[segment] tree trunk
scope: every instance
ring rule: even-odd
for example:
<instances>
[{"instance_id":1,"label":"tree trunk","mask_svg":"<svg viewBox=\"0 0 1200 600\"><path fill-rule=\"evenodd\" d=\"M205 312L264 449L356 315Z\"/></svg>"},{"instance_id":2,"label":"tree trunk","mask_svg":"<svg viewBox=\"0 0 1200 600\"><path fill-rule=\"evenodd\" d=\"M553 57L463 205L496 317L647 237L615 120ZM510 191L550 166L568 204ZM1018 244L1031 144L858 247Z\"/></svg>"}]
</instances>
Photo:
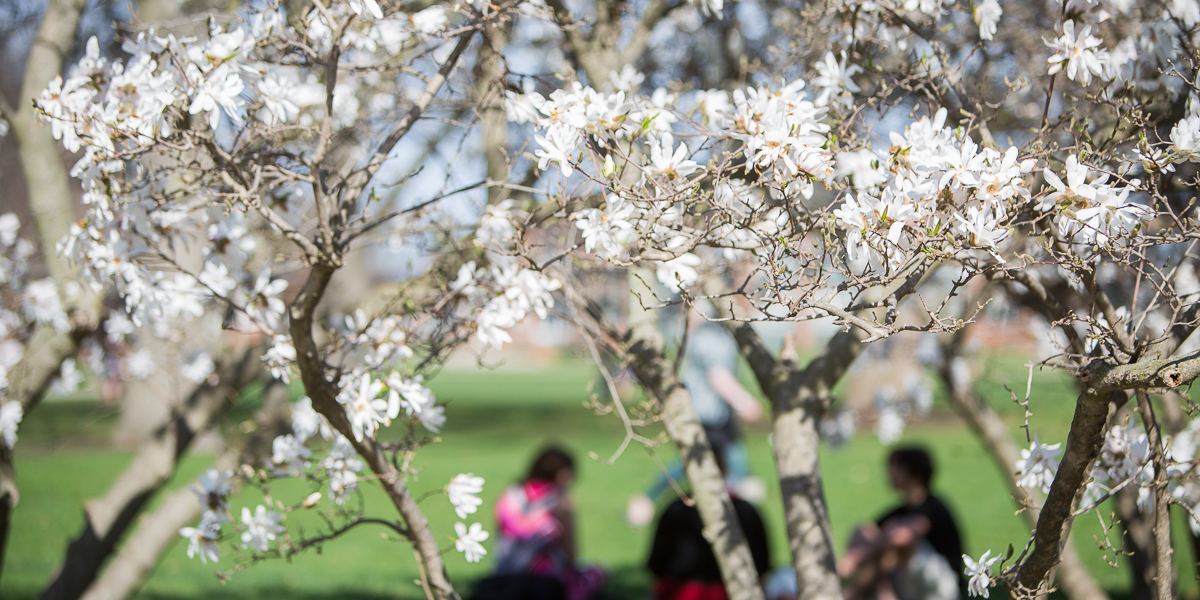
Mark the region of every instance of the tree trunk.
<instances>
[{"instance_id":1,"label":"tree trunk","mask_svg":"<svg viewBox=\"0 0 1200 600\"><path fill-rule=\"evenodd\" d=\"M190 488L186 485L166 496L159 507L139 520L137 527L100 575L87 589L82 596L82 600L124 600L140 590L166 550L179 541L178 530L195 522L201 515L204 508ZM259 465L271 455L271 441L289 427L288 422L289 408L287 388L282 384L269 384L264 406L256 416L257 426L254 434L242 450L230 448L215 461L213 467L220 471L230 470L241 464Z\"/></svg>"},{"instance_id":2,"label":"tree trunk","mask_svg":"<svg viewBox=\"0 0 1200 600\"><path fill-rule=\"evenodd\" d=\"M642 281L654 280L647 272L632 272L629 278L631 295L627 352L630 366L647 395L661 403L663 423L676 445L693 493L693 498L704 525L705 537L712 545L730 600L762 600L763 593L750 549L706 435L696 415L686 388L676 378L672 363L666 359L663 349L665 344L657 327L656 313L643 309L638 299L652 297Z\"/></svg>"},{"instance_id":3,"label":"tree trunk","mask_svg":"<svg viewBox=\"0 0 1200 600\"><path fill-rule=\"evenodd\" d=\"M836 559L819 463L820 421L828 407L831 388L845 373L863 346L860 331L856 329L840 332L829 342L824 351L802 371L790 360L776 360L749 323L730 323L730 327L744 355L754 371L761 389L771 401L774 448L793 566L796 570L798 597L835 600L842 598L841 586L836 571Z\"/></svg>"},{"instance_id":4,"label":"tree trunk","mask_svg":"<svg viewBox=\"0 0 1200 600\"><path fill-rule=\"evenodd\" d=\"M324 415L334 429L348 438L372 471L379 476L382 487L409 528L408 539L414 548L433 594L441 600L459 600L459 596L449 580L437 541L429 527L427 520L404 483L400 474L373 440L368 439L358 442L354 440L350 423L342 406L336 399L337 393L335 382L329 381L313 333L315 310L325 293L336 267L322 263L313 266L303 289L289 308L290 329L304 386L315 410Z\"/></svg>"},{"instance_id":5,"label":"tree trunk","mask_svg":"<svg viewBox=\"0 0 1200 600\"><path fill-rule=\"evenodd\" d=\"M215 386L204 384L198 387L184 405L175 410L161 426L155 436L141 445L132 461L104 495L84 504L84 528L67 547L65 558L41 596L42 600L75 600L91 585L102 566L145 505L173 475L180 459L198 433L209 426L214 418L230 407L239 390L260 374L258 355L251 347L228 363L230 367L221 382Z\"/></svg>"},{"instance_id":6,"label":"tree trunk","mask_svg":"<svg viewBox=\"0 0 1200 600\"><path fill-rule=\"evenodd\" d=\"M1010 435L1008 425L974 391L972 383L956 381L952 373L951 365L966 330L960 330L952 342L942 346L942 361L938 368L938 372L958 413L981 440L1003 477L1013 497L1025 508L1021 513L1030 528L1036 527L1043 499L1037 490L1028 492L1017 484L1014 468L1020 457L1018 447ZM1108 596L1091 575L1083 564L1073 544L1068 541L1063 550L1062 559L1056 573L1060 589L1072 600L1107 600Z\"/></svg>"},{"instance_id":7,"label":"tree trunk","mask_svg":"<svg viewBox=\"0 0 1200 600\"><path fill-rule=\"evenodd\" d=\"M1035 527L1033 551L1017 571L1017 589L1012 591L1019 597L1044 596L1048 591L1048 576L1058 564L1069 535L1073 512L1078 505L1087 479L1103 444L1105 427L1121 401L1125 399L1122 391L1099 397L1089 389L1085 389L1079 396L1065 447L1064 455Z\"/></svg>"}]
</instances>

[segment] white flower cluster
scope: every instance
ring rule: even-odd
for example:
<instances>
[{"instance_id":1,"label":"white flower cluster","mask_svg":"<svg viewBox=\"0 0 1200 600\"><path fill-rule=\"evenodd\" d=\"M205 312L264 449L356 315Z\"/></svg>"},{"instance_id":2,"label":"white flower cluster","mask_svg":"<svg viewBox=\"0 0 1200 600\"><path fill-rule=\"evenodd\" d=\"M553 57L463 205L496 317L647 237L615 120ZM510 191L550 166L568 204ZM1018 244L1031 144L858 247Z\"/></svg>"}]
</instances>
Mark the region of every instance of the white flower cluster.
<instances>
[{"instance_id":1,"label":"white flower cluster","mask_svg":"<svg viewBox=\"0 0 1200 600\"><path fill-rule=\"evenodd\" d=\"M915 372L910 372L899 388L888 383L877 388L873 401L877 416L875 432L882 444L893 444L899 440L909 420L919 415L927 414L932 406L933 398L932 391L923 377Z\"/></svg>"},{"instance_id":2,"label":"white flower cluster","mask_svg":"<svg viewBox=\"0 0 1200 600\"><path fill-rule=\"evenodd\" d=\"M991 551L987 550L977 561L968 555L963 554L964 573L968 578L968 592L971 597L989 598L989 588L992 584L991 580L993 575L991 569L992 565L1001 559L1001 556L990 557Z\"/></svg>"},{"instance_id":3,"label":"white flower cluster","mask_svg":"<svg viewBox=\"0 0 1200 600\"><path fill-rule=\"evenodd\" d=\"M1128 186L1114 186L1107 183L1110 175L1104 174L1088 183L1089 168L1079 162L1074 154L1066 159L1066 183L1048 168L1043 171L1045 178L1054 190L1040 200L1037 210L1054 214L1054 221L1057 233L1062 239L1076 243L1084 243L1090 246L1107 247L1115 239L1135 234L1139 229L1141 222L1153 218L1155 212L1150 207L1129 199L1130 194L1141 182L1133 179Z\"/></svg>"},{"instance_id":4,"label":"white flower cluster","mask_svg":"<svg viewBox=\"0 0 1200 600\"><path fill-rule=\"evenodd\" d=\"M1050 66L1047 74L1054 75L1065 68L1068 78L1074 81L1078 79L1085 86L1090 84L1093 76L1103 77L1109 69L1110 59L1108 51L1101 47L1101 40L1091 34L1091 25L1085 25L1077 32L1074 20L1066 20L1062 26L1062 35L1053 39L1044 39L1044 43L1056 53L1047 59Z\"/></svg>"},{"instance_id":5,"label":"white flower cluster","mask_svg":"<svg viewBox=\"0 0 1200 600\"><path fill-rule=\"evenodd\" d=\"M1044 493L1048 493L1057 471L1061 454L1061 444L1042 444L1035 433L1030 448L1021 450L1021 459L1015 464L1015 471L1018 476L1017 484L1023 488L1032 489L1040 489Z\"/></svg>"},{"instance_id":6,"label":"white flower cluster","mask_svg":"<svg viewBox=\"0 0 1200 600\"><path fill-rule=\"evenodd\" d=\"M221 536L221 525L230 521L228 499L231 488L232 472L210 469L201 474L196 484L191 485L192 491L196 494L204 509L200 522L197 527L184 527L179 530L179 535L188 540L187 554L190 559L199 556L202 563L219 562L219 551L217 543Z\"/></svg>"},{"instance_id":7,"label":"white flower cluster","mask_svg":"<svg viewBox=\"0 0 1200 600\"><path fill-rule=\"evenodd\" d=\"M510 121L533 124L536 132L538 167L544 170L555 164L564 178L579 171L611 190L603 206L582 208L570 215L583 237L585 251L598 258L619 263L640 260L627 254L636 239L674 254L672 258L656 260L657 279L675 292L696 282L702 258L688 250L703 242L735 252L761 246L760 235L773 236L788 216L782 207L764 207L763 189L776 202L788 197L812 198L816 182L828 183L835 174L825 118L830 105L840 104L859 89L852 78L862 68L840 61L830 52L818 66L817 85L823 90L815 101L808 98L803 80L796 80L777 89L759 88L699 91L682 98L661 88L646 97L634 89L642 76L630 68L613 77L614 92L603 92L576 82L545 97L535 92L508 95L507 105ZM751 218L758 224L748 228L729 224L703 234L680 203L700 179L712 175L714 166L702 167L695 159L719 146L728 147L742 162L731 169L756 180L752 186L723 172L714 192L713 202L739 220ZM703 125L690 124L700 131L679 142L682 113L679 108L688 104L703 116ZM636 183L627 175L636 173Z\"/></svg>"},{"instance_id":8,"label":"white flower cluster","mask_svg":"<svg viewBox=\"0 0 1200 600\"><path fill-rule=\"evenodd\" d=\"M476 243L483 248L490 264L486 269L476 267L475 260L462 265L450 287L459 297L467 312L473 315L475 338L481 346L489 346L499 349L506 343L512 342L512 336L506 331L533 313L545 320L555 303L551 293L561 287L561 282L542 272L523 267L512 256L516 232L513 221L522 214L510 200L495 205L487 206L482 212L475 239Z\"/></svg>"},{"instance_id":9,"label":"white flower cluster","mask_svg":"<svg viewBox=\"0 0 1200 600\"><path fill-rule=\"evenodd\" d=\"M8 373L24 356L26 343L36 326L49 326L60 332L69 329L69 323L53 280L47 279L28 281L29 259L34 251L33 244L19 236L20 220L14 213L0 214L0 291L19 305L0 307L0 392L8 388ZM17 424L21 421L22 410L18 402L0 403L0 429L10 449L15 441Z\"/></svg>"},{"instance_id":10,"label":"white flower cluster","mask_svg":"<svg viewBox=\"0 0 1200 600\"><path fill-rule=\"evenodd\" d=\"M955 254L960 249L982 249L999 258L1000 244L1011 234L1005 223L1014 215L1017 204L1031 198L1026 177L1037 164L1032 159L1018 162L1018 149L1012 146L1003 153L990 148L980 148L971 138L958 135L945 126L947 113L943 107L932 118L924 117L908 126L903 134L892 132L888 166L892 174L877 194L861 188L857 194L848 194L843 204L833 214L844 229L848 265L854 273L894 273L922 246Z\"/></svg>"},{"instance_id":11,"label":"white flower cluster","mask_svg":"<svg viewBox=\"0 0 1200 600\"><path fill-rule=\"evenodd\" d=\"M198 484L191 487L206 508L197 527L184 527L179 530L179 535L188 540L187 554L190 559L198 556L203 563L219 561L219 549L217 543L221 538L222 525L231 521L229 513L228 496L231 490L232 472L210 469L200 476ZM248 507L243 507L241 515L241 532L242 547L262 552L269 550L271 543L287 530L281 523L282 515L260 504L252 513Z\"/></svg>"},{"instance_id":12,"label":"white flower cluster","mask_svg":"<svg viewBox=\"0 0 1200 600\"><path fill-rule=\"evenodd\" d=\"M1126 426L1114 426L1106 434L1103 447L1092 472L1092 480L1085 490L1085 496L1093 502L1116 489L1118 485L1128 482L1137 489L1138 494L1137 505L1140 510L1148 514L1154 511L1153 488L1155 473L1154 467L1151 461L1151 450L1147 435L1141 428L1131 423Z\"/></svg>"},{"instance_id":13,"label":"white flower cluster","mask_svg":"<svg viewBox=\"0 0 1200 600\"><path fill-rule=\"evenodd\" d=\"M475 513L483 501L477 495L483 491L484 478L475 476L471 473L455 475L446 488L446 492L459 518L466 519L467 515ZM487 553L482 544L489 536L480 523L474 523L468 528L464 522L459 522L454 525L457 536L455 543L456 550L463 552L468 562L479 562Z\"/></svg>"}]
</instances>

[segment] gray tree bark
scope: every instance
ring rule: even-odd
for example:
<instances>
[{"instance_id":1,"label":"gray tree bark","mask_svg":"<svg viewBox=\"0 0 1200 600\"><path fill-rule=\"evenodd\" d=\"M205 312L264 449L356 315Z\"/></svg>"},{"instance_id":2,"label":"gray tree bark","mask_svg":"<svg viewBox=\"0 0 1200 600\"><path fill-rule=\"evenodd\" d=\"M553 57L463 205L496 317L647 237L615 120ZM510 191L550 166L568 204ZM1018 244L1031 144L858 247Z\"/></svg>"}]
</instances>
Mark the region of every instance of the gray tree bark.
<instances>
[{"instance_id":1,"label":"gray tree bark","mask_svg":"<svg viewBox=\"0 0 1200 600\"><path fill-rule=\"evenodd\" d=\"M642 309L638 299L653 297L636 274L630 276L631 300L627 344L623 349L640 385L650 397L660 403L663 423L679 451L698 512L704 525L704 535L712 545L730 600L762 600L763 594L751 552L706 434L696 415L686 388L677 380L672 362L666 359L664 351L665 343L658 329L655 313Z\"/></svg>"},{"instance_id":2,"label":"gray tree bark","mask_svg":"<svg viewBox=\"0 0 1200 600\"><path fill-rule=\"evenodd\" d=\"M0 98L0 115L8 120L17 145L46 273L56 281L61 297L64 283L74 277L74 272L63 258L58 256L55 245L68 231L74 209L67 171L63 164L58 145L48 128L41 127L31 104L53 78L61 73L75 37L80 17L87 0L49 0L28 57L16 106L9 106ZM83 334L95 328L99 308L96 298L86 293L74 302L64 297L64 306L69 310L74 330L64 335L47 328L36 331L21 361L10 375L13 380L6 396L21 402L27 413L40 399L43 391L64 360L75 353L76 344ZM12 511L20 500L10 451L0 452L0 576L3 568Z\"/></svg>"},{"instance_id":3,"label":"gray tree bark","mask_svg":"<svg viewBox=\"0 0 1200 600\"><path fill-rule=\"evenodd\" d=\"M114 482L103 496L84 503L84 528L67 547L64 560L41 595L42 600L73 600L79 597L94 580L102 566L145 505L173 475L180 459L186 452L197 434L210 426L214 419L232 405L240 389L258 377L261 368L256 347L244 350L228 361L221 380L216 386L202 385L161 424L154 436L142 444L126 469Z\"/></svg>"},{"instance_id":4,"label":"gray tree bark","mask_svg":"<svg viewBox=\"0 0 1200 600\"><path fill-rule=\"evenodd\" d=\"M1029 492L1019 486L1013 469L1020 457L1019 450L1002 418L976 394L969 383L956 381L951 372L951 362L965 336L965 329L959 331L942 349L942 361L937 370L958 413L984 443L998 470L1002 474L1011 494L1024 509L1021 513L1030 528L1035 527L1040 513L1040 505L1045 501L1037 490ZM1091 575L1083 564L1073 544L1068 542L1064 547L1061 562L1056 573L1059 588L1072 600L1107 600L1108 596Z\"/></svg>"},{"instance_id":5,"label":"gray tree bark","mask_svg":"<svg viewBox=\"0 0 1200 600\"><path fill-rule=\"evenodd\" d=\"M836 559L819 462L820 422L830 403L832 387L845 373L863 347L862 340L865 335L856 328L836 334L822 352L802 369L794 361L774 358L749 323L735 323L731 321L729 326L743 354L749 363L763 392L771 402L774 448L793 566L796 570L798 597L834 600L842 598L841 586L836 571Z\"/></svg>"},{"instance_id":6,"label":"gray tree bark","mask_svg":"<svg viewBox=\"0 0 1200 600\"><path fill-rule=\"evenodd\" d=\"M101 573L82 595L82 600L125 600L140 590L166 551L179 541L178 530L196 522L204 508L186 484L167 495L155 510L142 516L126 541ZM272 439L290 429L288 422L290 411L287 387L280 383L269 384L263 407L256 416L257 427L242 449L228 448L214 463L213 467L220 471L235 469L239 464L259 465L270 456Z\"/></svg>"}]
</instances>

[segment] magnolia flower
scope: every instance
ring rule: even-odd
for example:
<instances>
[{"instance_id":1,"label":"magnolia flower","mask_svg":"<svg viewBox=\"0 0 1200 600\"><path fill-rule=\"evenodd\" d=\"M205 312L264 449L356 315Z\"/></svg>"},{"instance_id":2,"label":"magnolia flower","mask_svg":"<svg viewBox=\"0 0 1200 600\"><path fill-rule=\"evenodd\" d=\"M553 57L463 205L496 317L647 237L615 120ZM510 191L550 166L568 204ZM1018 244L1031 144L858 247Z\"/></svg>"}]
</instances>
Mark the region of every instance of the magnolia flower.
<instances>
[{"instance_id":1,"label":"magnolia flower","mask_svg":"<svg viewBox=\"0 0 1200 600\"><path fill-rule=\"evenodd\" d=\"M512 309L519 313L526 314L532 310L541 319L547 319L549 309L553 307L554 301L550 293L562 287L560 282L540 272L529 269L522 269L511 280L505 291L505 296L510 302Z\"/></svg>"},{"instance_id":2,"label":"magnolia flower","mask_svg":"<svg viewBox=\"0 0 1200 600\"><path fill-rule=\"evenodd\" d=\"M6 402L0 403L0 439L8 449L12 450L18 438L17 431L18 427L23 417L23 407L19 401L11 400Z\"/></svg>"},{"instance_id":3,"label":"magnolia flower","mask_svg":"<svg viewBox=\"0 0 1200 600\"><path fill-rule=\"evenodd\" d=\"M469 531L465 523L459 522L454 525L457 537L455 541L456 550L463 552L468 562L479 562L487 553L486 549L482 546L482 542L487 540L489 536L488 532L483 530L481 523L475 523L470 526Z\"/></svg>"},{"instance_id":4,"label":"magnolia flower","mask_svg":"<svg viewBox=\"0 0 1200 600\"><path fill-rule=\"evenodd\" d=\"M287 434L276 437L273 441L271 461L276 465L289 467L285 474L298 475L310 466L306 459L311 455L311 450L305 446L303 440L297 438L291 434Z\"/></svg>"},{"instance_id":5,"label":"magnolia flower","mask_svg":"<svg viewBox=\"0 0 1200 600\"><path fill-rule=\"evenodd\" d=\"M485 207L480 217L479 225L476 231L476 243L485 248L496 246L503 247L513 240L516 234L516 229L511 220L519 211L514 209L514 201L506 200L497 204Z\"/></svg>"},{"instance_id":6,"label":"magnolia flower","mask_svg":"<svg viewBox=\"0 0 1200 600\"><path fill-rule=\"evenodd\" d=\"M51 325L56 331L65 332L70 330L70 323L62 306L54 279L46 278L28 284L25 289L21 305L23 314L28 318L40 324Z\"/></svg>"},{"instance_id":7,"label":"magnolia flower","mask_svg":"<svg viewBox=\"0 0 1200 600\"><path fill-rule=\"evenodd\" d=\"M144 380L154 375L157 371L157 366L153 358L153 353L144 348L125 358L125 365L130 377L139 380Z\"/></svg>"},{"instance_id":8,"label":"magnolia flower","mask_svg":"<svg viewBox=\"0 0 1200 600\"><path fill-rule=\"evenodd\" d=\"M985 598L989 597L989 588L991 584L991 566L1000 560L1001 556L991 557L989 549L976 561L967 555L963 554L964 574L969 577L969 587L968 591L971 596L981 596Z\"/></svg>"},{"instance_id":9,"label":"magnolia flower","mask_svg":"<svg viewBox=\"0 0 1200 600\"><path fill-rule=\"evenodd\" d=\"M980 38L984 40L992 40L997 30L998 22L1003 13L1001 6L997 0L984 0L974 8L974 19L979 27L980 34Z\"/></svg>"},{"instance_id":10,"label":"magnolia flower","mask_svg":"<svg viewBox=\"0 0 1200 600\"><path fill-rule=\"evenodd\" d=\"M434 406L422 411L416 416L425 428L434 433L438 433L447 420L444 414L444 407L440 406Z\"/></svg>"},{"instance_id":11,"label":"magnolia flower","mask_svg":"<svg viewBox=\"0 0 1200 600\"><path fill-rule=\"evenodd\" d=\"M1046 180L1055 190L1042 199L1037 208L1042 211L1055 210L1060 204L1073 205L1082 200L1092 201L1096 200L1096 188L1087 183L1088 167L1080 163L1075 155L1071 155L1067 159L1065 164L1067 180L1065 184L1059 177L1048 168L1043 170L1043 174ZM1099 180L1101 184L1108 179L1106 175Z\"/></svg>"},{"instance_id":12,"label":"magnolia flower","mask_svg":"<svg viewBox=\"0 0 1200 600\"><path fill-rule=\"evenodd\" d=\"M646 170L651 174L657 176L662 180L669 183L685 178L699 168L696 162L687 159L688 151L687 145L682 142L675 148L672 133L664 133L655 140L653 139L649 142L651 163Z\"/></svg>"},{"instance_id":13,"label":"magnolia flower","mask_svg":"<svg viewBox=\"0 0 1200 600\"><path fill-rule=\"evenodd\" d=\"M234 123L241 123L241 117L238 112L241 102L240 95L244 88L244 83L237 71L231 66L222 65L206 74L202 74L193 68L192 77L201 80L189 109L189 113L193 115L208 111L210 127L215 130L219 124L221 109L225 112Z\"/></svg>"},{"instance_id":14,"label":"magnolia flower","mask_svg":"<svg viewBox=\"0 0 1200 600\"><path fill-rule=\"evenodd\" d=\"M429 35L439 32L446 26L447 19L444 7L435 5L413 14L411 18L414 29L424 34Z\"/></svg>"},{"instance_id":15,"label":"magnolia flower","mask_svg":"<svg viewBox=\"0 0 1200 600\"><path fill-rule=\"evenodd\" d=\"M1063 23L1063 35L1053 40L1044 39L1044 43L1057 52L1046 61L1051 65L1047 73L1052 75L1062 70L1065 63L1068 78L1074 80L1078 79L1084 85L1089 85L1093 75L1102 75L1109 58L1108 51L1099 47L1102 41L1091 35L1091 25L1085 25L1076 35L1074 21L1068 20Z\"/></svg>"},{"instance_id":16,"label":"magnolia flower","mask_svg":"<svg viewBox=\"0 0 1200 600\"><path fill-rule=\"evenodd\" d=\"M269 511L262 505L258 505L252 516L248 507L242 507L241 520L246 529L241 536L242 548L252 548L260 552L266 552L270 546L270 542L275 540L278 535L284 532L286 528L279 524L282 516L274 511Z\"/></svg>"},{"instance_id":17,"label":"magnolia flower","mask_svg":"<svg viewBox=\"0 0 1200 600\"><path fill-rule=\"evenodd\" d=\"M232 471L219 471L211 468L200 475L196 484L191 485L190 489L196 494L202 505L206 507L208 512L216 514L223 514L229 511L227 498L231 490L231 479L233 475Z\"/></svg>"},{"instance_id":18,"label":"magnolia flower","mask_svg":"<svg viewBox=\"0 0 1200 600\"><path fill-rule=\"evenodd\" d=\"M609 259L616 258L624 254L626 245L634 239L636 232L630 220L634 216L635 208L618 195L610 195L604 209L584 209L575 214L576 227L581 230L585 243L585 252L595 252L600 258Z\"/></svg>"},{"instance_id":19,"label":"magnolia flower","mask_svg":"<svg viewBox=\"0 0 1200 600\"><path fill-rule=\"evenodd\" d=\"M260 98L263 103L263 110L259 112L259 118L267 124L272 126L288 122L297 117L300 108L290 98L294 87L290 79L272 74L267 74L257 86Z\"/></svg>"},{"instance_id":20,"label":"magnolia flower","mask_svg":"<svg viewBox=\"0 0 1200 600\"><path fill-rule=\"evenodd\" d=\"M76 391L83 380L83 375L77 367L75 359L71 358L63 361L59 372L50 387L50 392L57 396L64 396L72 393Z\"/></svg>"},{"instance_id":21,"label":"magnolia flower","mask_svg":"<svg viewBox=\"0 0 1200 600\"><path fill-rule=\"evenodd\" d=\"M538 135L534 138L541 148L533 152L539 160L538 165L539 170L545 170L551 162L558 162L563 177L570 177L575 170L572 164L576 148L582 143L582 138L578 130L570 127L562 126L556 126L548 130L545 136Z\"/></svg>"},{"instance_id":22,"label":"magnolia flower","mask_svg":"<svg viewBox=\"0 0 1200 600\"><path fill-rule=\"evenodd\" d=\"M330 480L330 491L335 503L340 506L344 503L345 495L357 488L357 471L361 470L364 466L363 462L357 458L357 453L349 440L343 436L339 436L330 449L327 458L322 461L321 466L326 469Z\"/></svg>"},{"instance_id":23,"label":"magnolia flower","mask_svg":"<svg viewBox=\"0 0 1200 600\"><path fill-rule=\"evenodd\" d=\"M1019 476L1017 484L1022 487L1030 489L1040 488L1044 492L1048 492L1056 474L1059 463L1059 457L1062 453L1061 444L1042 445L1036 433L1029 449L1021 450L1021 458L1015 465L1016 472Z\"/></svg>"},{"instance_id":24,"label":"magnolia flower","mask_svg":"<svg viewBox=\"0 0 1200 600\"><path fill-rule=\"evenodd\" d=\"M268 366L272 376L285 383L289 382L291 364L296 358L296 351L287 335L277 335L272 337L272 345L263 356L263 360Z\"/></svg>"},{"instance_id":25,"label":"magnolia flower","mask_svg":"<svg viewBox=\"0 0 1200 600\"><path fill-rule=\"evenodd\" d=\"M1178 155L1177 162L1195 161L1200 155L1200 115L1191 115L1177 123L1172 129L1170 135L1171 147Z\"/></svg>"},{"instance_id":26,"label":"magnolia flower","mask_svg":"<svg viewBox=\"0 0 1200 600\"><path fill-rule=\"evenodd\" d=\"M7 248L13 246L17 239L20 225L19 219L14 213L6 213L0 216L0 244Z\"/></svg>"},{"instance_id":27,"label":"magnolia flower","mask_svg":"<svg viewBox=\"0 0 1200 600\"><path fill-rule=\"evenodd\" d=\"M842 92L856 93L861 91L859 87L853 80L853 76L862 71L862 66L852 64L845 67L832 52L827 52L822 61L818 62L815 66L819 76L812 80L813 85L822 88L822 91L815 101L817 105L824 105L829 103L832 98L839 98L844 106L852 106L854 100L848 95L843 96ZM843 62L845 57L843 53Z\"/></svg>"},{"instance_id":28,"label":"magnolia flower","mask_svg":"<svg viewBox=\"0 0 1200 600\"><path fill-rule=\"evenodd\" d=\"M246 310L255 316L263 320L269 329L277 329L285 309L285 304L277 296L287 289L288 285L287 281L282 279L271 279L270 265L264 263L257 276L252 290L245 296Z\"/></svg>"},{"instance_id":29,"label":"magnolia flower","mask_svg":"<svg viewBox=\"0 0 1200 600\"><path fill-rule=\"evenodd\" d=\"M475 513L482 501L477 495L482 492L485 481L482 477L473 476L473 473L458 474L451 480L446 489L450 501L459 517L465 519L467 515Z\"/></svg>"},{"instance_id":30,"label":"magnolia flower","mask_svg":"<svg viewBox=\"0 0 1200 600\"><path fill-rule=\"evenodd\" d=\"M215 366L211 356L206 352L200 351L195 354L185 361L181 367L180 374L186 379L198 384L204 381L213 373Z\"/></svg>"},{"instance_id":31,"label":"magnolia flower","mask_svg":"<svg viewBox=\"0 0 1200 600\"><path fill-rule=\"evenodd\" d=\"M350 392L346 398L348 390L344 390L340 399L346 407L355 439L360 442L366 437L374 438L380 423L390 425L391 419L398 416L400 408L399 397L393 394L389 395L389 399L385 400L377 397L384 387L383 382L372 379L369 373L363 373L357 393Z\"/></svg>"},{"instance_id":32,"label":"magnolia flower","mask_svg":"<svg viewBox=\"0 0 1200 600\"><path fill-rule=\"evenodd\" d=\"M903 433L906 423L906 419L897 408L888 406L879 411L875 429L876 434L881 443L886 444L890 444L899 440Z\"/></svg>"},{"instance_id":33,"label":"magnolia flower","mask_svg":"<svg viewBox=\"0 0 1200 600\"><path fill-rule=\"evenodd\" d=\"M193 558L198 554L203 564L210 562L219 562L219 550L215 540L218 532L206 527L202 526L197 528L189 527L179 529L179 535L188 539L187 557Z\"/></svg>"},{"instance_id":34,"label":"magnolia flower","mask_svg":"<svg viewBox=\"0 0 1200 600\"><path fill-rule=\"evenodd\" d=\"M691 253L686 253L674 259L659 263L656 274L658 281L671 290L676 293L696 282L699 276L695 268L701 264L701 258Z\"/></svg>"},{"instance_id":35,"label":"magnolia flower","mask_svg":"<svg viewBox=\"0 0 1200 600\"><path fill-rule=\"evenodd\" d=\"M375 19L383 19L383 14L379 5L375 0L349 0L349 5L352 11L356 14L365 17L372 17Z\"/></svg>"}]
</instances>

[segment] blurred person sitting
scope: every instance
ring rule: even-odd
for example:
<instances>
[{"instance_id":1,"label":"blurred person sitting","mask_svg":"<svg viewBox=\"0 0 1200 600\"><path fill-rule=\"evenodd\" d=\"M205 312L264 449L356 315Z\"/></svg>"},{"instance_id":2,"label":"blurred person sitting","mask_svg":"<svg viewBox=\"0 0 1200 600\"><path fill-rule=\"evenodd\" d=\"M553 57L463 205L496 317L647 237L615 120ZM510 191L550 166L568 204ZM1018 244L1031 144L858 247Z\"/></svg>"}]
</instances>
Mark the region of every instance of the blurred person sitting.
<instances>
[{"instance_id":1,"label":"blurred person sitting","mask_svg":"<svg viewBox=\"0 0 1200 600\"><path fill-rule=\"evenodd\" d=\"M573 507L567 491L575 476L575 462L568 453L558 447L548 447L539 453L522 482L511 486L502 493L495 510L499 540L496 549L495 575L481 582L475 598L564 598L568 600L587 600L594 597L605 583L606 573L598 567L580 567L576 561L576 541ZM561 587L545 585L547 580L558 583Z\"/></svg>"},{"instance_id":2,"label":"blurred person sitting","mask_svg":"<svg viewBox=\"0 0 1200 600\"><path fill-rule=\"evenodd\" d=\"M662 513L656 528L647 565L654 577L652 596L653 600L726 600L728 597L716 559L709 542L704 536L701 516L695 506L678 497ZM770 567L769 547L765 528L761 517L753 505L735 496L731 488L730 494L738 519L751 551L756 570L761 580L768 572ZM725 463L718 453L716 461L724 474Z\"/></svg>"},{"instance_id":3,"label":"blurred person sitting","mask_svg":"<svg viewBox=\"0 0 1200 600\"><path fill-rule=\"evenodd\" d=\"M854 599L872 594L880 600L953 600L966 598L966 581L962 576L962 544L956 521L944 502L929 490L934 471L931 457L924 448L908 447L894 450L889 456L887 467L891 486L903 494L903 503L878 518L875 522L857 528L852 536L849 547L837 566L839 576L852 579L851 586L845 590L845 598Z\"/></svg>"}]
</instances>

